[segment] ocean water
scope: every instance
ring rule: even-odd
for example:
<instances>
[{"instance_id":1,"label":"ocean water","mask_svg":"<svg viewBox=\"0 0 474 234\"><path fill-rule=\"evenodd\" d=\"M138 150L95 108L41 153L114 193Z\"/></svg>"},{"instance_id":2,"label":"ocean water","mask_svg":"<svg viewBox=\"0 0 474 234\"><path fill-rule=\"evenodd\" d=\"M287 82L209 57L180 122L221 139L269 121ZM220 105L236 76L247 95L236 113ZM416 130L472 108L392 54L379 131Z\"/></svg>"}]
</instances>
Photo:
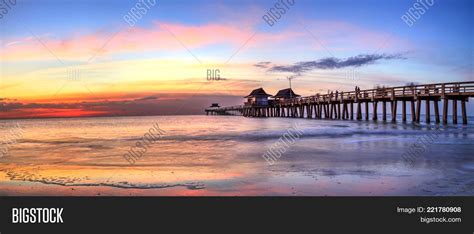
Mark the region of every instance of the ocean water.
<instances>
[{"instance_id":1,"label":"ocean water","mask_svg":"<svg viewBox=\"0 0 474 234\"><path fill-rule=\"evenodd\" d=\"M23 134L14 136L15 142L0 145L9 152L0 156L0 195L93 196L146 196L175 195L198 196L202 195L237 196L280 196L419 195L474 195L474 125L447 125L375 122L277 118L246 118L238 116L157 116L153 117L125 117L15 120L0 120L0 140L13 137L11 131L18 123ZM163 136L148 148L146 153L132 165L122 157L156 123L165 131ZM301 137L285 147L285 151L272 166L261 156L290 129L296 126L302 133ZM434 136L433 141L424 143L422 152L417 154L416 159L411 165L401 157L416 142L428 135Z\"/></svg>"}]
</instances>

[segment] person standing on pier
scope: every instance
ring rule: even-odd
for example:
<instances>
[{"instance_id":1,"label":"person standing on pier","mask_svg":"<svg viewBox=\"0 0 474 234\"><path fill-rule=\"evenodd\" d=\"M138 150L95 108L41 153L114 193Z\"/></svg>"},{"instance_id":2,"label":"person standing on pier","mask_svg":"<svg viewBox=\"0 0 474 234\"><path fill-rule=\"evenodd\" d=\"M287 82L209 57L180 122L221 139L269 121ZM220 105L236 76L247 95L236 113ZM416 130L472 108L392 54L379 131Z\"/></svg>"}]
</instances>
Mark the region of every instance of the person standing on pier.
<instances>
[{"instance_id":1,"label":"person standing on pier","mask_svg":"<svg viewBox=\"0 0 474 234\"><path fill-rule=\"evenodd\" d=\"M355 87L356 91L355 89L356 95L356 100L358 100L360 96L360 88L357 86Z\"/></svg>"}]
</instances>

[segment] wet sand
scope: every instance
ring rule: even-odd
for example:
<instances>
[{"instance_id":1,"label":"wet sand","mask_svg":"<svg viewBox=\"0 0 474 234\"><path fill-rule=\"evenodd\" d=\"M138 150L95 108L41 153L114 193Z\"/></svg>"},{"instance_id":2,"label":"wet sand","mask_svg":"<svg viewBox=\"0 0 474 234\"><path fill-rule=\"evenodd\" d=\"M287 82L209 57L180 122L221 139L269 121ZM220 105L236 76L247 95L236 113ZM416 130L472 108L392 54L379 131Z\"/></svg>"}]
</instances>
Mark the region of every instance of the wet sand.
<instances>
[{"instance_id":1,"label":"wet sand","mask_svg":"<svg viewBox=\"0 0 474 234\"><path fill-rule=\"evenodd\" d=\"M237 117L180 116L176 118L167 117L100 118L58 120L36 120L2 121L0 125L4 132L18 121L25 129L24 137L9 149L9 154L0 159L0 196L27 196L34 195L57 196L267 196L350 196L393 195L397 196L416 195L428 196L465 195L474 195L474 156L474 133L472 125L442 127L435 142L426 146L426 151L419 156L413 165L407 164L400 155L419 138L435 131L435 125L423 125L341 121L333 121L298 119L252 119ZM156 121L167 133L134 165L130 165L122 156ZM304 133L281 157L274 165L268 165L262 156L294 123L301 127Z\"/></svg>"}]
</instances>

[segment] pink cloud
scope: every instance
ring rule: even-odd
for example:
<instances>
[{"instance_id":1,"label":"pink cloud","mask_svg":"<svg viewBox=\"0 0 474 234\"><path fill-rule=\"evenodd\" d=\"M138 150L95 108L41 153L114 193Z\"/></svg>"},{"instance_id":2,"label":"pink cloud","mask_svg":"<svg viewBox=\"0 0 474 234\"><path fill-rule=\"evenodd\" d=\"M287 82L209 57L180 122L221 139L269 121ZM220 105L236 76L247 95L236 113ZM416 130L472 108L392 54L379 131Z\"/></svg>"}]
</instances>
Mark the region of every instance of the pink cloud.
<instances>
[{"instance_id":1,"label":"pink cloud","mask_svg":"<svg viewBox=\"0 0 474 234\"><path fill-rule=\"evenodd\" d=\"M86 60L96 54L103 56L112 54L132 52L165 51L184 50L183 45L189 49L202 48L208 46L223 44L237 48L241 46L255 34L249 42L247 48L261 47L266 48L271 46L276 48L280 45L313 48L317 45L314 40L299 24L279 31L257 31L256 27L260 22L253 22L247 27L243 27L229 23L223 24L187 25L174 23L155 22L150 28L141 28L137 27L123 30L118 32L101 30L91 34L79 35L65 39L56 39L47 34L15 40L6 43L2 50L4 60L33 60L56 59L47 51L50 50L55 56L65 60L69 59ZM375 49L380 46L387 48L407 43L387 33L366 29L362 27L343 22L327 21L319 21L317 22L304 22L306 28L318 37L324 45L333 50Z\"/></svg>"},{"instance_id":2,"label":"pink cloud","mask_svg":"<svg viewBox=\"0 0 474 234\"><path fill-rule=\"evenodd\" d=\"M230 45L235 47L241 45L251 37L254 33L251 28L244 29L237 26L218 24L210 24L197 26L157 22L150 28L133 28L121 31L117 33L100 31L93 34L83 35L66 39L55 39L49 36L39 36L35 38L30 37L9 42L4 46L3 51L4 59L9 60L30 60L55 59L47 52L49 50L61 59L85 59L97 53L104 54L147 51L154 50L158 51L163 50L170 51L184 49L181 43L189 49L204 47L209 45L224 44ZM277 41L286 40L291 38L291 33L276 34L260 33L252 39L252 43L261 43L268 40Z\"/></svg>"}]
</instances>

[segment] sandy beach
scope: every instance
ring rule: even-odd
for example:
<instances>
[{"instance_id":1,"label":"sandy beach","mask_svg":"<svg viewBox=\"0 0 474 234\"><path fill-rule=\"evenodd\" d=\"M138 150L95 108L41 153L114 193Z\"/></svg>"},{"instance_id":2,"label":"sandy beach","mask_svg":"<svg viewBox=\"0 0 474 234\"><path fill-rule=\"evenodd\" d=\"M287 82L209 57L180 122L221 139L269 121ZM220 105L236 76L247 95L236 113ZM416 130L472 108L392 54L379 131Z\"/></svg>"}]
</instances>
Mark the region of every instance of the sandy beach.
<instances>
[{"instance_id":1,"label":"sandy beach","mask_svg":"<svg viewBox=\"0 0 474 234\"><path fill-rule=\"evenodd\" d=\"M266 195L287 196L340 196L393 195L397 196L416 195L474 195L474 189L474 159L470 153L474 151L474 130L472 125L456 126L419 125L398 123L312 120L308 119L252 119L235 116L169 116L165 117L133 117L24 120L4 120L0 122L2 131L6 131L18 123L24 130L23 138L9 148L9 153L0 159L0 195L93 196L198 196L262 196ZM123 156L155 122L167 132L132 166ZM304 134L290 146L272 166L261 156L295 123ZM434 132L439 132L435 141L411 164L401 157L404 151L420 138Z\"/></svg>"}]
</instances>

